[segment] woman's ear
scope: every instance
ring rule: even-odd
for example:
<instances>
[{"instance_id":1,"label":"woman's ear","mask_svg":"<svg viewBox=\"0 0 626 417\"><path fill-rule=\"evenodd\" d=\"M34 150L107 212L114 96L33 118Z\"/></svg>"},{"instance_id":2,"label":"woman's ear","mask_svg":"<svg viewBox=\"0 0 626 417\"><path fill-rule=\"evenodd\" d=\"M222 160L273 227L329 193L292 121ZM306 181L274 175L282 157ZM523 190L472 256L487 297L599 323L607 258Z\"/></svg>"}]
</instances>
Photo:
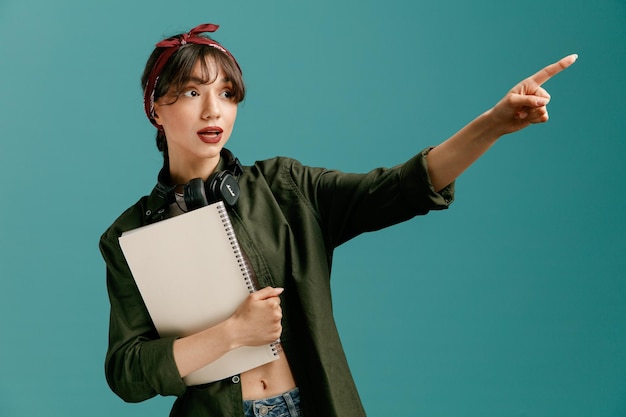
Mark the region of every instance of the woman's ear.
<instances>
[{"instance_id":1,"label":"woman's ear","mask_svg":"<svg viewBox=\"0 0 626 417\"><path fill-rule=\"evenodd\" d=\"M162 126L162 124L160 121L159 115L158 114L159 110L159 106L158 103L154 103L153 117L155 122L160 126Z\"/></svg>"}]
</instances>

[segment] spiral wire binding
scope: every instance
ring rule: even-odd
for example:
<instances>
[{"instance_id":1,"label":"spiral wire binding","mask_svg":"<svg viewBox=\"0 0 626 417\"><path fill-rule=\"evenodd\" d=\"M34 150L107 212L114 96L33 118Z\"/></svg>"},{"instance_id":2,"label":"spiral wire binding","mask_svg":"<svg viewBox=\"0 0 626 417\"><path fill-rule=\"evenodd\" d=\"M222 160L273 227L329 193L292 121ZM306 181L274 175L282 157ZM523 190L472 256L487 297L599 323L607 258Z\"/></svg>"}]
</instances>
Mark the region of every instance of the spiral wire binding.
<instances>
[{"instance_id":1,"label":"spiral wire binding","mask_svg":"<svg viewBox=\"0 0 626 417\"><path fill-rule=\"evenodd\" d=\"M226 232L229 241L234 253L246 285L249 292L252 293L256 290L252 278L250 270L235 234L233 226L224 203L220 201L217 205L217 210ZM282 346L279 338L278 340L270 344L274 356L278 356L282 351Z\"/></svg>"},{"instance_id":2,"label":"spiral wire binding","mask_svg":"<svg viewBox=\"0 0 626 417\"><path fill-rule=\"evenodd\" d=\"M218 213L224 226L228 239L233 251L247 287L250 293L254 292L255 290L250 271L246 262L245 261L243 254L237 239L229 216L223 202L219 202L217 206Z\"/></svg>"}]
</instances>

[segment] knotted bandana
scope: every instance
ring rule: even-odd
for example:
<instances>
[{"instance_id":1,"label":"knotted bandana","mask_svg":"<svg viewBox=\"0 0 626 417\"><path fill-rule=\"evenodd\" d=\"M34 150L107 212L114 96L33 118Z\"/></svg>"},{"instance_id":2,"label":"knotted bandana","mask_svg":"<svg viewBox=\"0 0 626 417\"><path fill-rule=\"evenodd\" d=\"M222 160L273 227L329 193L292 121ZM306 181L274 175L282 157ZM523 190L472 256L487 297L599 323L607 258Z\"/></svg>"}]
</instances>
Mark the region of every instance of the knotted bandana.
<instances>
[{"instance_id":1,"label":"knotted bandana","mask_svg":"<svg viewBox=\"0 0 626 417\"><path fill-rule=\"evenodd\" d=\"M239 65L231 53L219 43L211 39L199 35L199 34L209 32L215 32L219 27L219 25L211 24L202 24L195 27L185 34L163 40L155 45L156 47L167 48L159 56L151 71L146 85L144 91L144 109L147 116L150 121L158 130L162 128L154 121L154 102L155 88L162 70L171 56L183 46L187 44L198 44L207 45L217 49L231 58L241 73Z\"/></svg>"}]
</instances>

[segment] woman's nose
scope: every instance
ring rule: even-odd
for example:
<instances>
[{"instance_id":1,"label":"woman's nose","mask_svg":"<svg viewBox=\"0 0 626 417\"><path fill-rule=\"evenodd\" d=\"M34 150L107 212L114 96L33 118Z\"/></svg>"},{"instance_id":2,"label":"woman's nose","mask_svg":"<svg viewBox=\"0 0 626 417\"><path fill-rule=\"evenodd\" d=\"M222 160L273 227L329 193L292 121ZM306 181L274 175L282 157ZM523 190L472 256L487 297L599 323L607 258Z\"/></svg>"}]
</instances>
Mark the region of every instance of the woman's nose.
<instances>
[{"instance_id":1,"label":"woman's nose","mask_svg":"<svg viewBox=\"0 0 626 417\"><path fill-rule=\"evenodd\" d=\"M219 102L218 98L211 96L207 94L205 97L203 108L203 112L202 116L206 119L214 118L218 118L220 114L220 109Z\"/></svg>"}]
</instances>

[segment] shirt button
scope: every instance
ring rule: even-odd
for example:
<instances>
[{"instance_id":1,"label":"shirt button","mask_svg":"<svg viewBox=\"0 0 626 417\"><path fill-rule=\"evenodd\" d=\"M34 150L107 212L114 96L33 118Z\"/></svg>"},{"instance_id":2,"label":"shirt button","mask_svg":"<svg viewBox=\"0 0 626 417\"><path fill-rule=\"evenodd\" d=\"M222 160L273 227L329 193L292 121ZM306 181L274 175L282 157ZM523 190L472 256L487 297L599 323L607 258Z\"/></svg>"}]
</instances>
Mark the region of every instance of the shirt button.
<instances>
[{"instance_id":1,"label":"shirt button","mask_svg":"<svg viewBox=\"0 0 626 417\"><path fill-rule=\"evenodd\" d=\"M259 414L262 416L266 416L269 412L269 408L266 406L261 406L259 409Z\"/></svg>"},{"instance_id":2,"label":"shirt button","mask_svg":"<svg viewBox=\"0 0 626 417\"><path fill-rule=\"evenodd\" d=\"M237 384L240 382L240 377L237 375L236 375L231 378L232 383Z\"/></svg>"}]
</instances>

